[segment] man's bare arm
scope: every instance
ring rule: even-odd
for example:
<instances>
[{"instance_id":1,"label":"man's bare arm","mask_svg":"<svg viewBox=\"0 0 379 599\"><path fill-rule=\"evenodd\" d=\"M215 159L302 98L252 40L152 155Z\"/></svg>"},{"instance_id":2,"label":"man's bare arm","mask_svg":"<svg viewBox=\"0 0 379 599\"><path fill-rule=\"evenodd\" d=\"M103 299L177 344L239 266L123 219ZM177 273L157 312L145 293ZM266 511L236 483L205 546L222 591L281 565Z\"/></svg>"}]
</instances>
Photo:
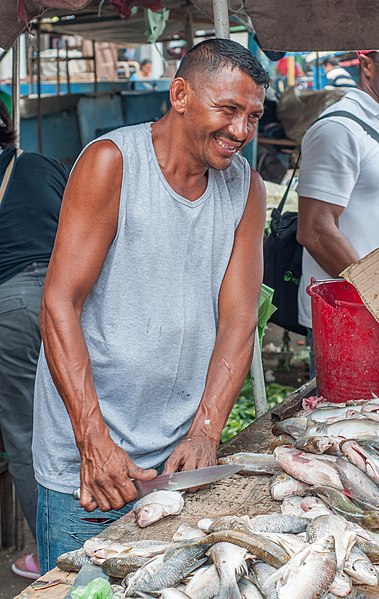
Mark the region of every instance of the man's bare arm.
<instances>
[{"instance_id":1,"label":"man's bare arm","mask_svg":"<svg viewBox=\"0 0 379 599\"><path fill-rule=\"evenodd\" d=\"M101 413L93 377L90 359L80 322L83 305L98 277L117 230L119 202L123 168L121 153L111 141L102 141L90 146L80 159L69 180L63 200L57 236L45 284L41 310L41 330L46 357L53 380L64 402L70 417L77 445L81 455L81 505L90 511L98 507L104 510L118 509L136 497L135 487L127 476L152 478L156 472L145 473L135 466L125 452L114 443Z\"/></svg>"},{"instance_id":2,"label":"man's bare arm","mask_svg":"<svg viewBox=\"0 0 379 599\"><path fill-rule=\"evenodd\" d=\"M262 253L265 218L265 191L263 182L258 174L253 170L247 205L236 233L235 241L230 261L221 287L219 299L219 323L215 346L210 360L204 392L193 422L186 438L174 451L167 462L165 471L169 472L181 469L193 469L210 465L216 463L216 453L223 429L244 381L250 366L253 352L255 328L257 324L258 306L263 274L263 264Z\"/></svg>"},{"instance_id":3,"label":"man's bare arm","mask_svg":"<svg viewBox=\"0 0 379 599\"><path fill-rule=\"evenodd\" d=\"M344 208L340 206L326 202L306 197L299 197L299 213L297 238L300 244L304 246L321 267L331 276L337 278L344 269L359 258L355 250L349 241L338 228L338 222Z\"/></svg>"}]
</instances>

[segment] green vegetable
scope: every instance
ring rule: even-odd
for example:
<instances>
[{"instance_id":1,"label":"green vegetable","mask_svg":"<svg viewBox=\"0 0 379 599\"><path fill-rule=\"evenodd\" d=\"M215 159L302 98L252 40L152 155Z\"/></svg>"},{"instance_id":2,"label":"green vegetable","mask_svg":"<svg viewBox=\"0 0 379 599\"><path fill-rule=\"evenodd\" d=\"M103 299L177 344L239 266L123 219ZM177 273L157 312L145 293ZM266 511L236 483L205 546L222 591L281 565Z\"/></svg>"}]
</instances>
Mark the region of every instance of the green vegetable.
<instances>
[{"instance_id":1,"label":"green vegetable","mask_svg":"<svg viewBox=\"0 0 379 599\"><path fill-rule=\"evenodd\" d=\"M251 375L249 374L243 386L238 399L229 417L222 434L221 442L224 443L233 437L244 429L255 420L255 411ZM280 404L290 392L294 391L294 387L285 386L275 383L271 383L266 386L267 402L270 409Z\"/></svg>"},{"instance_id":2,"label":"green vegetable","mask_svg":"<svg viewBox=\"0 0 379 599\"><path fill-rule=\"evenodd\" d=\"M113 593L111 586L108 581L100 577L93 580L85 586L81 586L74 588L71 592L71 599L112 599Z\"/></svg>"}]
</instances>

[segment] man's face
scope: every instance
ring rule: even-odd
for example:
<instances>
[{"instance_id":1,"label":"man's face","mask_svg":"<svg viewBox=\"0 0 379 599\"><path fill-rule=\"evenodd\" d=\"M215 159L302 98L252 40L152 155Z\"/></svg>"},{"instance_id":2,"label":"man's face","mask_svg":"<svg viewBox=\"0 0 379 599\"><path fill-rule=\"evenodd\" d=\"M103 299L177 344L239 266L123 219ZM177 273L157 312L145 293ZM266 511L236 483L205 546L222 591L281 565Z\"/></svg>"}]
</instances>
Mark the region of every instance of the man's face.
<instances>
[{"instance_id":1,"label":"man's face","mask_svg":"<svg viewBox=\"0 0 379 599\"><path fill-rule=\"evenodd\" d=\"M141 70L144 76L150 76L152 70L152 66L151 63L145 63L141 68Z\"/></svg>"},{"instance_id":2,"label":"man's face","mask_svg":"<svg viewBox=\"0 0 379 599\"><path fill-rule=\"evenodd\" d=\"M184 124L189 140L189 152L201 166L211 167L219 170L226 169L231 163L235 154L248 144L256 133L259 119L263 115L265 91L262 85L257 84L252 78L238 69L224 68L208 79L200 75L194 86L189 84L187 104L184 114Z\"/></svg>"}]
</instances>

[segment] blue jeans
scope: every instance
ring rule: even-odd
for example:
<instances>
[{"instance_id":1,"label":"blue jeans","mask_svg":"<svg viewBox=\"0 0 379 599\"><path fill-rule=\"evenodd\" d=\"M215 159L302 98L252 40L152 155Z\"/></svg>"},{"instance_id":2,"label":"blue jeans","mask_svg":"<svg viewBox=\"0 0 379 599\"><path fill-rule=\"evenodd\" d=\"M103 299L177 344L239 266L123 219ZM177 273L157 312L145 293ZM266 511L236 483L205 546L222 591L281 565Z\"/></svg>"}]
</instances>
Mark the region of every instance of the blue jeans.
<instances>
[{"instance_id":1,"label":"blue jeans","mask_svg":"<svg viewBox=\"0 0 379 599\"><path fill-rule=\"evenodd\" d=\"M99 509L89 512L80 506L80 502L74 499L71 494L61 493L47 489L41 485L38 486L37 535L38 554L40 563L41 575L55 567L57 558L63 553L81 548L86 540L101 533L113 522L132 510L135 502L128 503L121 509L104 512ZM159 474L163 472L164 464L155 467Z\"/></svg>"},{"instance_id":2,"label":"blue jeans","mask_svg":"<svg viewBox=\"0 0 379 599\"><path fill-rule=\"evenodd\" d=\"M55 567L57 558L63 553L81 548L86 540L101 533L111 523L132 510L134 502L128 503L120 510L114 510L106 512L97 509L92 512L88 512L80 506L79 501L74 499L71 494L62 493L50 490L38 484L37 536L38 554L40 563L41 575Z\"/></svg>"},{"instance_id":3,"label":"blue jeans","mask_svg":"<svg viewBox=\"0 0 379 599\"><path fill-rule=\"evenodd\" d=\"M34 477L31 448L33 420L33 400L35 375L41 342L39 328L39 314L42 291L47 269L47 263L34 262L12 278L0 284L0 425L5 449L9 457L9 468L22 509L32 533L35 537L37 502L37 484Z\"/></svg>"}]
</instances>

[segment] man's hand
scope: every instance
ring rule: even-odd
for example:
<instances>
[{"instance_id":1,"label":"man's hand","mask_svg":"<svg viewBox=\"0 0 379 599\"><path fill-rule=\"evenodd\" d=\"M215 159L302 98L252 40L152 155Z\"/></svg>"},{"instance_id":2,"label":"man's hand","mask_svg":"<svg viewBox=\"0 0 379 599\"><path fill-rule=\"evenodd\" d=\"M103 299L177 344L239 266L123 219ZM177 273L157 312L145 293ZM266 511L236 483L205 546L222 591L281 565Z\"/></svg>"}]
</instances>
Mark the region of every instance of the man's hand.
<instances>
[{"instance_id":1,"label":"man's hand","mask_svg":"<svg viewBox=\"0 0 379 599\"><path fill-rule=\"evenodd\" d=\"M204 435L199 434L195 436L189 436L182 441L175 449L167 461L163 473L167 474L179 471L192 470L218 464L216 454L218 445L215 441ZM188 489L191 491L195 491L202 487Z\"/></svg>"},{"instance_id":2,"label":"man's hand","mask_svg":"<svg viewBox=\"0 0 379 599\"><path fill-rule=\"evenodd\" d=\"M130 478L142 480L151 480L157 476L157 471L153 469L145 470L136 466L125 451L114 443L109 436L107 439L98 441L81 452L81 476L80 505L89 512L97 508L105 511L121 509L126 504L136 499L137 495L136 489Z\"/></svg>"}]
</instances>

